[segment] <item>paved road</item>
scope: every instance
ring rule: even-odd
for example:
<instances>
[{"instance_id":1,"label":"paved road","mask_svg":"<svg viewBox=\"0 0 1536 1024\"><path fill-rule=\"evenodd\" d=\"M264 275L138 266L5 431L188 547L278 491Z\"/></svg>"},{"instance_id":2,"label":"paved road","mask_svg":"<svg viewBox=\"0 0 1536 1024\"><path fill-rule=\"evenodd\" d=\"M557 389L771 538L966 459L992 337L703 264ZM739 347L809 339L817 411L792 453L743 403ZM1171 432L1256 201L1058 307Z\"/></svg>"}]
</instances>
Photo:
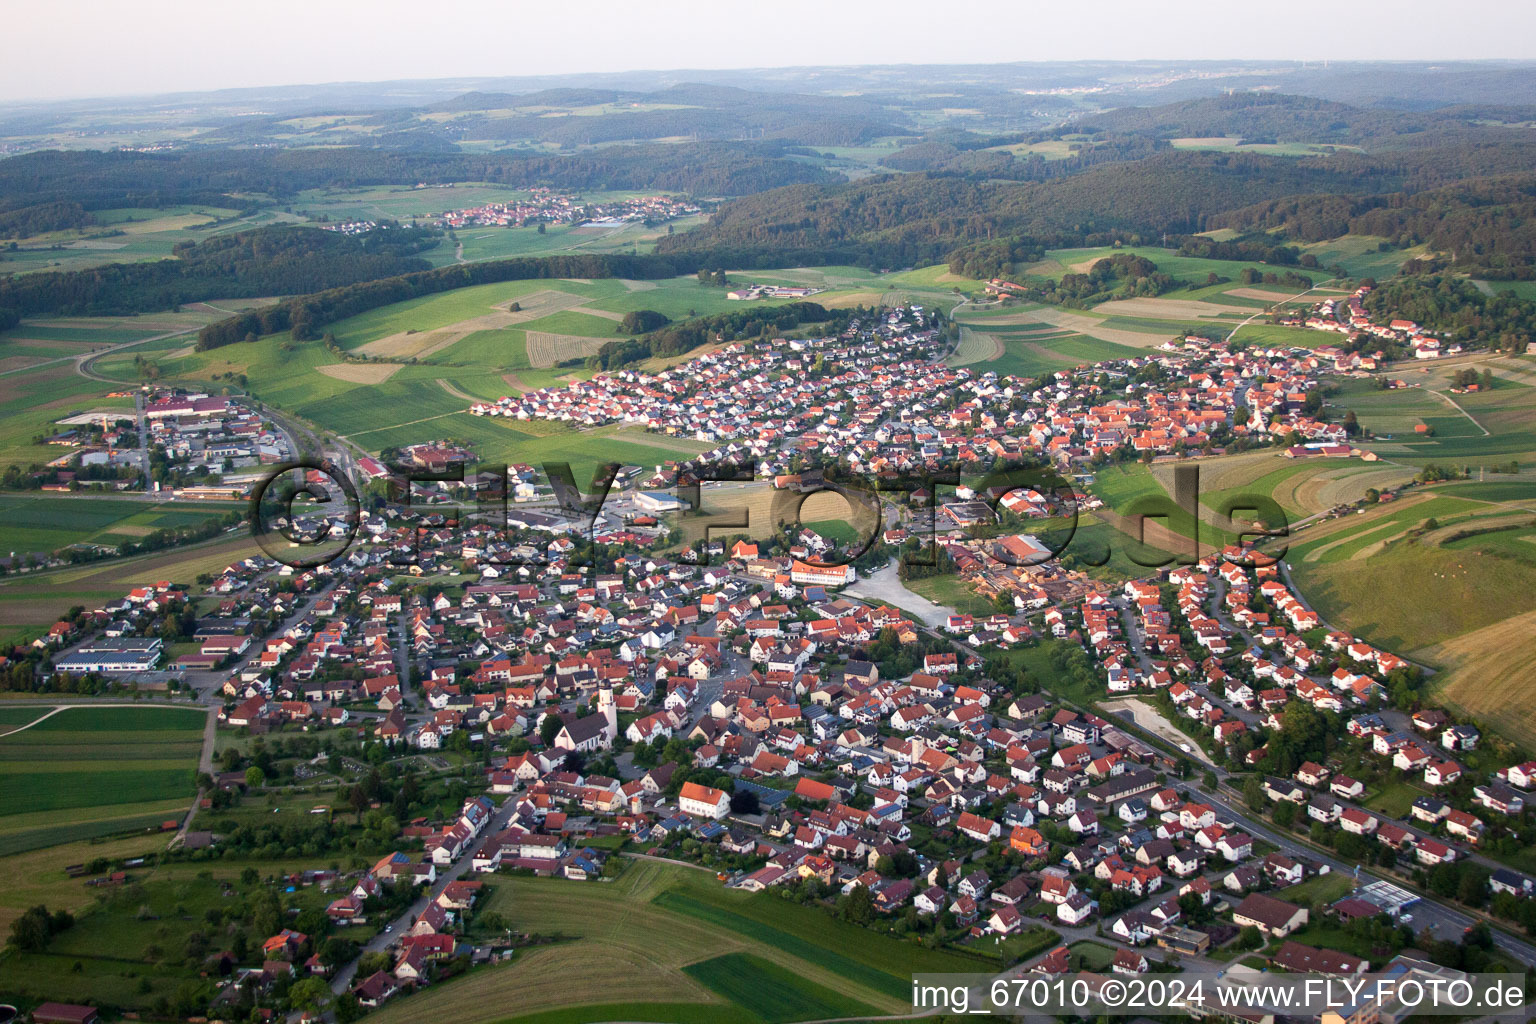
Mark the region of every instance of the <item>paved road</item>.
<instances>
[{"instance_id":1,"label":"paved road","mask_svg":"<svg viewBox=\"0 0 1536 1024\"><path fill-rule=\"evenodd\" d=\"M395 921L388 931L380 931L363 946L359 954L384 951L409 929L416 919L450 882L456 880L469 871L473 859L472 851L479 848L480 836L471 842L458 860L438 874L436 882ZM516 807L516 800L509 796L494 814L481 836L493 835L505 829ZM331 987L333 992L339 994L347 990L357 971L357 960L355 959L338 970L333 977Z\"/></svg>"}]
</instances>

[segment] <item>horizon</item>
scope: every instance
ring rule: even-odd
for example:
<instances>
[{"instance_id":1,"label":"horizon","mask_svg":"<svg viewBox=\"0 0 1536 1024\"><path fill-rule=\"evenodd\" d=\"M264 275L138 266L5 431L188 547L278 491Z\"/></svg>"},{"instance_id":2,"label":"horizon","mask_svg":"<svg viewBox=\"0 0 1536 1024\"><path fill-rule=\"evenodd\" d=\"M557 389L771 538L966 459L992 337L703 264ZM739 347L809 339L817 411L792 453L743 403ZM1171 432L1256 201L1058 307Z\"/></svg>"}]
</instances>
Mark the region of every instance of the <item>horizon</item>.
<instances>
[{"instance_id":1,"label":"horizon","mask_svg":"<svg viewBox=\"0 0 1536 1024\"><path fill-rule=\"evenodd\" d=\"M426 87L439 83L465 83L444 92L461 95L504 83L511 95L525 95L556 88L612 89L617 92L647 92L684 84L724 84L707 80L709 76L899 69L917 71L936 68L975 69L1018 67L1022 69L1078 65L1174 65L1269 66L1294 65L1296 70L1313 70L1317 68L1383 66L1402 68L1438 64L1461 67L1485 65L1516 66L1527 65L1536 69L1536 58L1487 57L1434 60L1428 58L1314 59L1295 57L1200 58L1178 59L1084 57L1070 60L1032 60L968 62L887 62L863 64L799 64L774 66L633 68L522 75L446 75L400 78L341 78L332 80L223 86L218 88L91 94L45 98L27 97L2 102L15 105L43 107L72 103L170 100L188 97L215 97L272 90L317 89L322 90L399 85ZM632 76L670 76L677 81L646 86L610 84L560 85L558 79L617 78ZM865 91L835 90L832 95L863 96ZM1285 94L1286 90L1257 88L1247 91ZM801 89L786 89L781 91L797 94ZM526 88L516 87L519 82L529 83Z\"/></svg>"},{"instance_id":2,"label":"horizon","mask_svg":"<svg viewBox=\"0 0 1536 1024\"><path fill-rule=\"evenodd\" d=\"M756 18L744 34L745 4L707 8L691 0L670 0L659 13L602 5L573 32L562 10L521 10L513 14L483 0L462 0L434 14L440 23L483 24L482 40L505 33L510 44L504 53L471 55L430 47L401 52L400 27L421 21L421 9L395 0L378 3L362 24L338 10L279 0L260 15L264 24L305 26L300 37L275 38L239 15L180 0L162 0L130 8L69 0L28 11L13 19L14 56L0 71L0 104L26 104L133 98L242 89L324 87L382 82L607 74L655 74L679 71L675 54L708 53L723 59L683 70L705 73L833 68L1140 61L1413 62L1529 61L1536 11L1474 0L1451 25L1435 22L1436 9L1423 0L1391 5L1377 0L1351 11L1352 23L1370 26L1361 37L1276 36L1269 15L1243 11L1217 17L1189 2L1154 11L1120 0L1101 13L1115 33L1085 38L1073 11L996 11L973 0L950 6L947 17L955 32L913 32L910 14L931 21L927 10L863 4L827 8L804 0L786 0L771 19ZM1313 2L1288 15L1296 23L1336 16L1333 6ZM59 59L60 38L68 39L67 62ZM967 29L972 23L989 27L985 36ZM518 44L529 37L542 44L531 49ZM312 75L317 66L332 69L335 75ZM1483 31L1490 22L1502 25L1498 34ZM1420 28L1435 23L1433 36Z\"/></svg>"}]
</instances>

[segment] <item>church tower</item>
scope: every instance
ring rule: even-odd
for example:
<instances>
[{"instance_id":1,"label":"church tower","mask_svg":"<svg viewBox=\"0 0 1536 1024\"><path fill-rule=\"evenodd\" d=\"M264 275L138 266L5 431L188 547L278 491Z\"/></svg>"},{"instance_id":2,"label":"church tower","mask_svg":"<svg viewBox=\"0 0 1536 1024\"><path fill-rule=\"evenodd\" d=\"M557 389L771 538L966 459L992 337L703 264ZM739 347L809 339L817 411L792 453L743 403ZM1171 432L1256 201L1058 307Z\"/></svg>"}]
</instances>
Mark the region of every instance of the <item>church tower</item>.
<instances>
[{"instance_id":1,"label":"church tower","mask_svg":"<svg viewBox=\"0 0 1536 1024\"><path fill-rule=\"evenodd\" d=\"M618 738L618 720L616 706L611 687L605 686L599 690L598 709L607 722L607 733L610 743Z\"/></svg>"}]
</instances>

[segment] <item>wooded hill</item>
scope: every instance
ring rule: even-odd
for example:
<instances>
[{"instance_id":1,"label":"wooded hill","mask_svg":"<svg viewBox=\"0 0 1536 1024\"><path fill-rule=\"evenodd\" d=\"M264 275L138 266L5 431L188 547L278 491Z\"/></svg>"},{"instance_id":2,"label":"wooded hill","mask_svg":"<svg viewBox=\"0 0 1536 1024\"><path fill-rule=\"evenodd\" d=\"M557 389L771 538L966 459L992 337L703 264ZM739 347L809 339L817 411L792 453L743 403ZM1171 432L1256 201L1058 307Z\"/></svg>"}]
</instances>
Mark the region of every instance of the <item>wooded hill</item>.
<instances>
[{"instance_id":1,"label":"wooded hill","mask_svg":"<svg viewBox=\"0 0 1536 1024\"><path fill-rule=\"evenodd\" d=\"M430 269L430 264L415 254L438 243L438 231L404 227L382 227L363 235L349 236L310 227L280 226L235 233L176 247L176 260L113 264L81 271L44 271L0 279L0 307L24 316L55 315L119 315L176 308L180 304L214 298L236 298L301 293Z\"/></svg>"},{"instance_id":2,"label":"wooded hill","mask_svg":"<svg viewBox=\"0 0 1536 1024\"><path fill-rule=\"evenodd\" d=\"M1308 195L1268 201L1220 215L1213 223L1241 231L1277 231L1287 238L1308 243L1348 234L1380 236L1401 247L1426 243L1430 249L1451 254L1454 265L1494 278L1529 278L1536 255L1536 174L1517 174L1475 179L1415 194L1398 193L1370 196Z\"/></svg>"},{"instance_id":3,"label":"wooded hill","mask_svg":"<svg viewBox=\"0 0 1536 1024\"><path fill-rule=\"evenodd\" d=\"M759 265L780 251L827 254L817 262L850 261L885 267L938 262L958 247L974 241L1019 236L1060 245L1096 244L1130 236L1203 231L1214 215L1273 198L1302 193L1372 193L1400 187L1405 174L1395 166L1364 163L1343 167L1329 160L1300 160L1244 154L1164 152L1139 161L1093 168L1073 176L1040 183L1018 183L924 174L869 179L849 184L787 187L727 203L701 228L660 240L658 254L709 254L713 262L729 266Z\"/></svg>"},{"instance_id":4,"label":"wooded hill","mask_svg":"<svg viewBox=\"0 0 1536 1024\"><path fill-rule=\"evenodd\" d=\"M540 185L569 189L664 190L711 196L743 195L789 184L835 180L826 170L791 159L783 142L746 142L666 145L615 146L567 156L534 153L440 154L383 151L365 148L232 150L214 149L156 153L73 151L37 152L0 160L0 214L49 204L76 203L87 210L127 207L158 207L194 203L249 209L253 193L281 200L306 189L411 183L490 182L517 186Z\"/></svg>"}]
</instances>

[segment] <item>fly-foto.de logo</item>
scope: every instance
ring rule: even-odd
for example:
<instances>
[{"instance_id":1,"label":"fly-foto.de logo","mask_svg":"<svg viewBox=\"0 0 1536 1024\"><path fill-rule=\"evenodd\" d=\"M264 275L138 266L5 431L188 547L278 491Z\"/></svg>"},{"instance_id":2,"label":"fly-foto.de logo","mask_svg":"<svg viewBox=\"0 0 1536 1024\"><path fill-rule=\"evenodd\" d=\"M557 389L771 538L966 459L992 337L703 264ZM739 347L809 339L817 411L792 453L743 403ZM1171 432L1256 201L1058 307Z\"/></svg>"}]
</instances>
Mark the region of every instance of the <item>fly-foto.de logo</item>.
<instances>
[{"instance_id":1,"label":"fly-foto.de logo","mask_svg":"<svg viewBox=\"0 0 1536 1024\"><path fill-rule=\"evenodd\" d=\"M899 534L903 542L890 553L908 567L943 568L945 545L958 544L995 567L1021 569L1058 562L1070 568L1105 565L1114 554L1109 543L1120 543L1125 559L1144 568L1194 563L1221 547L1236 561L1265 566L1283 557L1290 524L1283 509L1268 495L1226 494L1209 506L1202 501L1198 464L1173 466L1171 492L1141 495L1119 509L1083 513L1085 494L1051 466L1001 465L978 477L952 467L915 474L853 474L833 468L802 474L800 486L780 487L759 479L753 467L726 463L684 466L668 487L615 486L623 469L619 463L601 463L583 489L568 462L543 462L538 481L514 480L506 465L455 463L439 470L396 464L362 495L347 473L331 461L303 460L273 466L251 495L252 534L269 558L296 568L312 568L345 557L357 544L365 520L409 526L393 534L389 560L408 565L418 558L426 519L436 540L474 532L478 564L505 567L548 565L551 554L529 536L561 535L586 548L637 523L687 525L687 535L707 541L762 536L787 527L791 536L807 526L806 505L819 495L837 495L847 510L832 521L842 541L821 551L806 551L799 560L817 568L836 569L877 555L887 539ZM722 511L709 510L710 488L760 489L768 499ZM697 565L724 557L702 542L687 556ZM598 560L578 554L569 566L596 569ZM817 511L814 528L828 529L828 512ZM1109 522L1115 530L1083 528Z\"/></svg>"}]
</instances>

